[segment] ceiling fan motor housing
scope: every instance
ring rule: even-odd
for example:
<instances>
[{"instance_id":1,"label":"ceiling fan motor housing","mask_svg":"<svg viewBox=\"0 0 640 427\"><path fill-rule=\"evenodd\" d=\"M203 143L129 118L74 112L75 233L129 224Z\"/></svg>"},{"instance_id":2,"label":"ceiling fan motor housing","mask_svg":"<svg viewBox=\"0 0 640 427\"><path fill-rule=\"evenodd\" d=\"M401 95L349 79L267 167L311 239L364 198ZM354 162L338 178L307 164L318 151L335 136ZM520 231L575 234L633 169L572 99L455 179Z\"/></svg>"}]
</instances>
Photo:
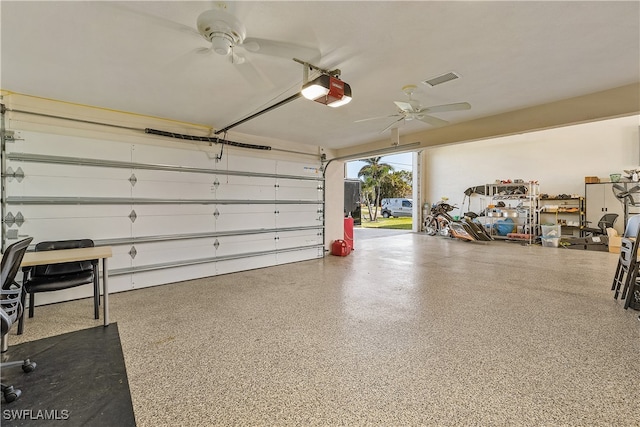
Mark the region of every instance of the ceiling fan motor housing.
<instances>
[{"instance_id":1,"label":"ceiling fan motor housing","mask_svg":"<svg viewBox=\"0 0 640 427\"><path fill-rule=\"evenodd\" d=\"M231 52L232 48L243 43L246 33L245 29L239 21L233 16L221 10L214 10L206 11L199 15L197 22L197 27L199 32L204 38L212 43L212 49L217 53L223 55L227 55Z\"/></svg>"}]
</instances>

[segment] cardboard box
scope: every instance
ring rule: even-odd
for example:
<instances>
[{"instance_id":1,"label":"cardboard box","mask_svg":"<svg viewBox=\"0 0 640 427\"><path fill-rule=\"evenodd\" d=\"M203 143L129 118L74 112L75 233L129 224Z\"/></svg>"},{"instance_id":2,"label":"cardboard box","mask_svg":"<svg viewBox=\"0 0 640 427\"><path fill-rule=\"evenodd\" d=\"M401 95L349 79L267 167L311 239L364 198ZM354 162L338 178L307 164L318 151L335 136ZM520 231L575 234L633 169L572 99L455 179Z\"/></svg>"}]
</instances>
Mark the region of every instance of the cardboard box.
<instances>
[{"instance_id":1,"label":"cardboard box","mask_svg":"<svg viewBox=\"0 0 640 427\"><path fill-rule=\"evenodd\" d=\"M599 183L600 181L600 179L598 177L594 176L589 176L585 177L585 183Z\"/></svg>"},{"instance_id":2,"label":"cardboard box","mask_svg":"<svg viewBox=\"0 0 640 427\"><path fill-rule=\"evenodd\" d=\"M609 246L609 252L614 253L620 253L621 243L622 236L610 236L609 239L609 243L608 248Z\"/></svg>"}]
</instances>

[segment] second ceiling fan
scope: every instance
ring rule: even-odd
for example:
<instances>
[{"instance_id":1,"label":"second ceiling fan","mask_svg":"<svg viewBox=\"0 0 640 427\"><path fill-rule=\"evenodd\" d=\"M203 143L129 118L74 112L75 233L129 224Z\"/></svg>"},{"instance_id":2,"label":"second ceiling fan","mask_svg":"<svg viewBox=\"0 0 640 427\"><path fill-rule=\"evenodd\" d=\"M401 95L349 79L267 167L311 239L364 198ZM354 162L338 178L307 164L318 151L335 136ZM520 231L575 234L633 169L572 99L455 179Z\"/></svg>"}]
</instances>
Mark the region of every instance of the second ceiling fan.
<instances>
[{"instance_id":1,"label":"second ceiling fan","mask_svg":"<svg viewBox=\"0 0 640 427\"><path fill-rule=\"evenodd\" d=\"M438 105L427 107L423 107L420 102L412 97L417 87L414 85L405 85L402 89L408 96L408 101L394 101L398 109L398 113L387 116L376 117L358 120L355 122L361 122L389 118L396 118L393 122L380 132L384 132L400 122L415 120L419 120L433 126L444 126L450 122L433 116L430 114L464 110L468 110L472 107L469 103L465 102Z\"/></svg>"}]
</instances>

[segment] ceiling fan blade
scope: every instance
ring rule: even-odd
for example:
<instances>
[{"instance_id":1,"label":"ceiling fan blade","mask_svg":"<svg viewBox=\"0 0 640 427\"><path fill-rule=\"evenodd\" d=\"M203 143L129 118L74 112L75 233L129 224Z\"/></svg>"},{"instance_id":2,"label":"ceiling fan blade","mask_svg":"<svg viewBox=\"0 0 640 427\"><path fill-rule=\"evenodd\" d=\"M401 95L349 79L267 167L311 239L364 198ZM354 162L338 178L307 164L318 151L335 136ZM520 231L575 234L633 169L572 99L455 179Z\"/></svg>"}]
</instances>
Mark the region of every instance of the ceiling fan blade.
<instances>
[{"instance_id":1,"label":"ceiling fan blade","mask_svg":"<svg viewBox=\"0 0 640 427\"><path fill-rule=\"evenodd\" d=\"M311 48L296 44L256 38L246 38L240 46L250 52L289 59L298 58L308 61L318 60L320 57L320 51L315 48Z\"/></svg>"},{"instance_id":2,"label":"ceiling fan blade","mask_svg":"<svg viewBox=\"0 0 640 427\"><path fill-rule=\"evenodd\" d=\"M426 115L420 115L415 117L417 118L417 119L433 126L443 126L449 124L449 122L432 116Z\"/></svg>"},{"instance_id":3,"label":"ceiling fan blade","mask_svg":"<svg viewBox=\"0 0 640 427\"><path fill-rule=\"evenodd\" d=\"M386 119L393 117L405 117L399 114L393 114L395 115L382 116L378 117L374 117L363 119L357 120L353 122L356 123L357 123L369 121L373 120Z\"/></svg>"},{"instance_id":4,"label":"ceiling fan blade","mask_svg":"<svg viewBox=\"0 0 640 427\"><path fill-rule=\"evenodd\" d=\"M408 112L416 112L411 104L407 102L398 101L394 101L397 107L403 111Z\"/></svg>"},{"instance_id":5,"label":"ceiling fan blade","mask_svg":"<svg viewBox=\"0 0 640 427\"><path fill-rule=\"evenodd\" d=\"M424 108L419 111L421 112L429 113L444 112L452 111L469 110L472 106L466 102L462 102L460 103L456 103L446 104L429 107Z\"/></svg>"},{"instance_id":6,"label":"ceiling fan blade","mask_svg":"<svg viewBox=\"0 0 640 427\"><path fill-rule=\"evenodd\" d=\"M612 189L616 198L621 199L625 199L623 198L629 197L633 194L640 192L640 185L636 185L629 189L627 187L627 182L621 184L617 183L612 185Z\"/></svg>"},{"instance_id":7,"label":"ceiling fan blade","mask_svg":"<svg viewBox=\"0 0 640 427\"><path fill-rule=\"evenodd\" d=\"M383 129L380 133L384 133L387 130L391 128L397 123L401 121L405 120L405 117L403 116L393 122L388 126Z\"/></svg>"},{"instance_id":8,"label":"ceiling fan blade","mask_svg":"<svg viewBox=\"0 0 640 427\"><path fill-rule=\"evenodd\" d=\"M236 67L235 68L247 82L257 89L270 89L274 87L274 84L250 62L247 58L239 57L234 54L229 56L231 57L242 58L242 62L235 63Z\"/></svg>"},{"instance_id":9,"label":"ceiling fan blade","mask_svg":"<svg viewBox=\"0 0 640 427\"><path fill-rule=\"evenodd\" d=\"M210 54L214 51L213 50L211 46L209 47L204 47L196 48L192 51L195 53L201 55L205 55Z\"/></svg>"},{"instance_id":10,"label":"ceiling fan blade","mask_svg":"<svg viewBox=\"0 0 640 427\"><path fill-rule=\"evenodd\" d=\"M117 9L126 13L136 15L157 25L194 36L202 40L202 37L196 29L190 26L144 11L136 9L134 5L130 4L124 4L120 2L100 2L101 5Z\"/></svg>"}]
</instances>

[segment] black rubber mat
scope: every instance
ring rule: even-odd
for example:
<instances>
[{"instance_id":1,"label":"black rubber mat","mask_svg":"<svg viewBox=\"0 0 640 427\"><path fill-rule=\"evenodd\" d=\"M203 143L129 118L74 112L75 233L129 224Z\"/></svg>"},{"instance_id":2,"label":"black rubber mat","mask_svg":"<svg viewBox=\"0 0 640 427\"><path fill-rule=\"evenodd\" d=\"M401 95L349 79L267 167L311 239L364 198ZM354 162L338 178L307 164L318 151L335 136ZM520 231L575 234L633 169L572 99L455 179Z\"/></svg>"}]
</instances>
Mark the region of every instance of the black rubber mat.
<instances>
[{"instance_id":1,"label":"black rubber mat","mask_svg":"<svg viewBox=\"0 0 640 427\"><path fill-rule=\"evenodd\" d=\"M23 373L20 367L4 369L2 373L2 381L22 390L21 398L8 404L2 399L1 426L120 426L135 426L135 420L117 324L112 324L107 327L102 326L12 346L6 354L10 360L29 359L37 364L35 370L29 373Z\"/></svg>"}]
</instances>

